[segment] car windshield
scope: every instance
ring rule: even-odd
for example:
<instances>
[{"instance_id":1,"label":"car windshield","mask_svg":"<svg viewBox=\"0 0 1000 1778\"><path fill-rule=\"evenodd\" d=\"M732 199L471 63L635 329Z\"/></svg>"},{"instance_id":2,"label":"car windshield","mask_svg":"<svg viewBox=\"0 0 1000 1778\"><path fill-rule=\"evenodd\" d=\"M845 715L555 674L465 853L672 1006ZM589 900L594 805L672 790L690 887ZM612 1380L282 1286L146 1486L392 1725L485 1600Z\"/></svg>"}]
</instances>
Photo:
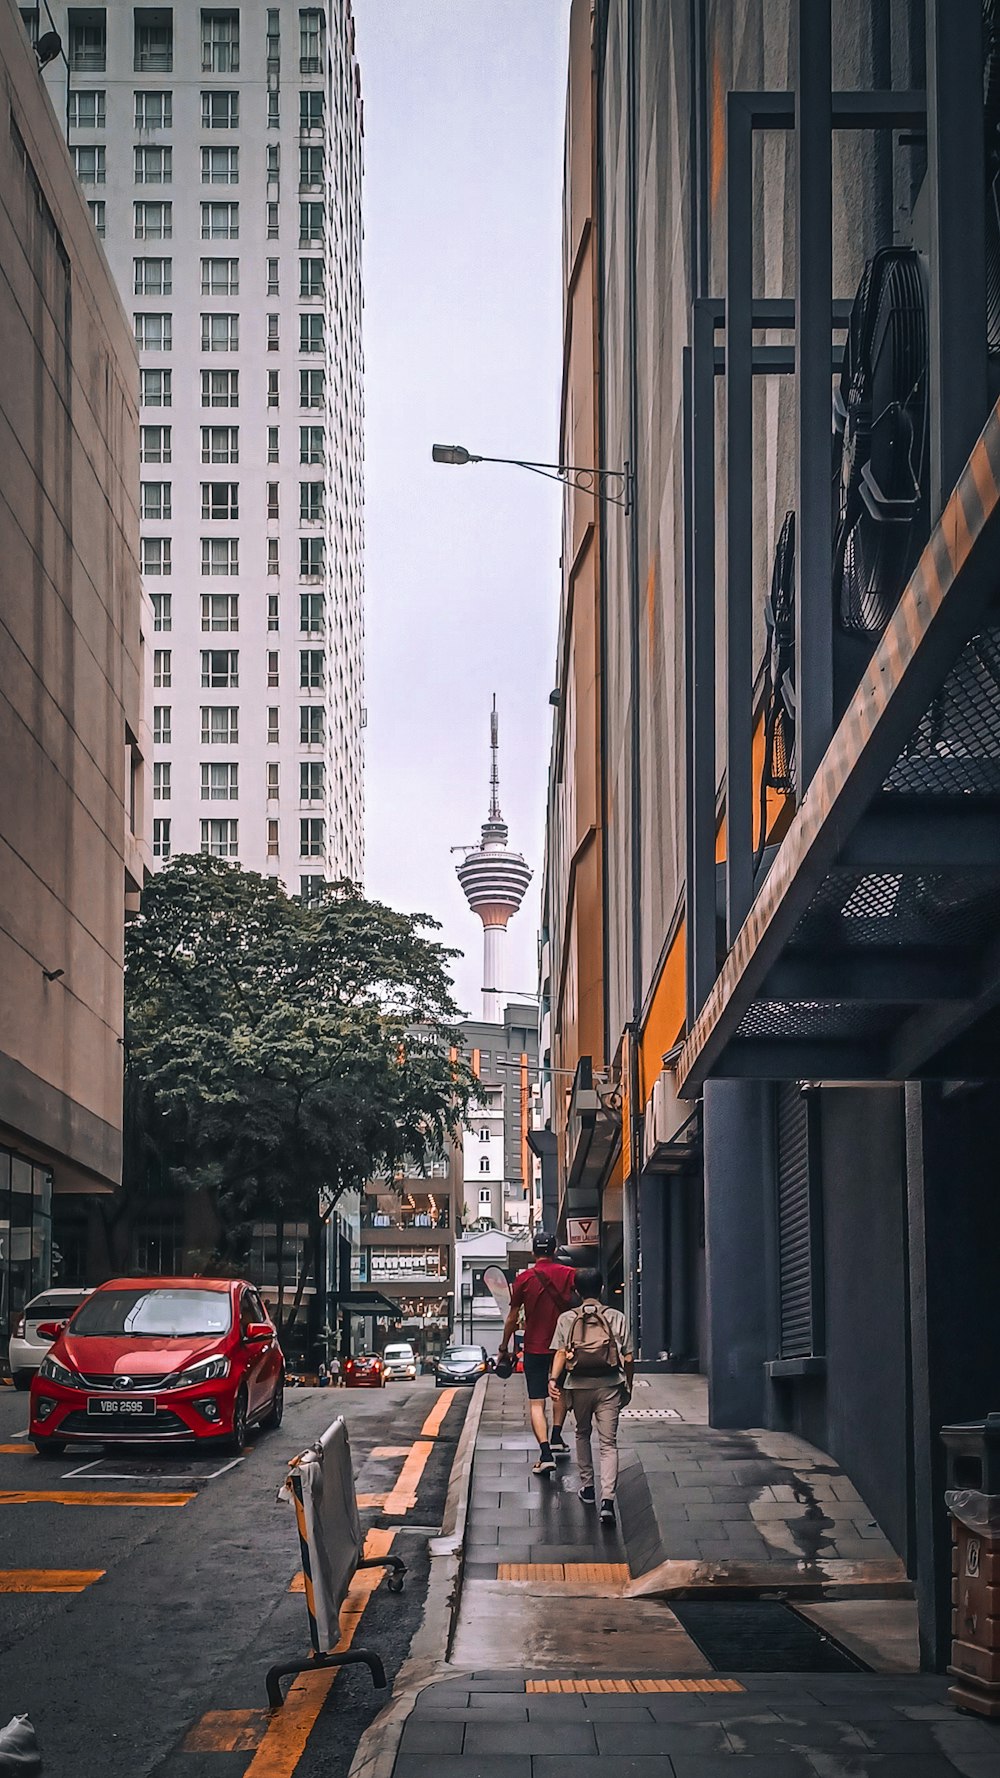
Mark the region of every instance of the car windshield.
<instances>
[{"instance_id":1,"label":"car windshield","mask_svg":"<svg viewBox=\"0 0 1000 1778\"><path fill-rule=\"evenodd\" d=\"M228 1291L158 1288L145 1285L109 1290L98 1290L80 1307L73 1319L71 1331L74 1335L111 1337L132 1336L184 1337L218 1335L227 1332L231 1325L231 1305Z\"/></svg>"},{"instance_id":2,"label":"car windshield","mask_svg":"<svg viewBox=\"0 0 1000 1778\"><path fill-rule=\"evenodd\" d=\"M472 1346L457 1346L446 1349L444 1356L445 1361L481 1361L483 1356L482 1350L478 1347Z\"/></svg>"},{"instance_id":3,"label":"car windshield","mask_svg":"<svg viewBox=\"0 0 1000 1778\"><path fill-rule=\"evenodd\" d=\"M27 1319L44 1319L48 1317L61 1317L67 1315L84 1297L84 1292L73 1294L54 1294L38 1297L28 1304L24 1312Z\"/></svg>"},{"instance_id":4,"label":"car windshield","mask_svg":"<svg viewBox=\"0 0 1000 1778\"><path fill-rule=\"evenodd\" d=\"M407 1345L393 1345L385 1347L384 1354L385 1359L411 1359L413 1356L412 1348Z\"/></svg>"}]
</instances>

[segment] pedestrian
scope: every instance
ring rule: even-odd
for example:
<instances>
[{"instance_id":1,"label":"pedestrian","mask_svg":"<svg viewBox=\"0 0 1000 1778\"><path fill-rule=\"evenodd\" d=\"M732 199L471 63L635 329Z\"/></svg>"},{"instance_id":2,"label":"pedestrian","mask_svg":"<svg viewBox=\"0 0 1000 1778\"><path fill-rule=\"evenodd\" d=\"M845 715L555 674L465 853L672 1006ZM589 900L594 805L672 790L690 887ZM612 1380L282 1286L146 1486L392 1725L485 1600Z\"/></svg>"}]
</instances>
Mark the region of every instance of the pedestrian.
<instances>
[{"instance_id":1,"label":"pedestrian","mask_svg":"<svg viewBox=\"0 0 1000 1778\"><path fill-rule=\"evenodd\" d=\"M555 1261L556 1235L539 1231L533 1239L534 1264L517 1275L511 1290L511 1305L504 1326L497 1358L505 1359L522 1309L524 1314L523 1366L529 1402L532 1429L539 1445L539 1458L532 1473L546 1476L554 1472L557 1460L569 1456L562 1429L567 1409L562 1395L551 1399L552 1429L550 1436L546 1411L552 1338L559 1316L571 1305L575 1287L575 1271Z\"/></svg>"},{"instance_id":2,"label":"pedestrian","mask_svg":"<svg viewBox=\"0 0 1000 1778\"><path fill-rule=\"evenodd\" d=\"M597 1424L601 1491L600 1520L614 1525L618 1459L617 1434L620 1411L631 1398L634 1367L632 1337L624 1314L602 1302L603 1281L599 1270L583 1267L575 1274L579 1305L560 1316L553 1333L550 1390L554 1416L559 1402L572 1404L576 1428L576 1446L580 1480L579 1496L584 1505L596 1505L592 1441L593 1424Z\"/></svg>"}]
</instances>

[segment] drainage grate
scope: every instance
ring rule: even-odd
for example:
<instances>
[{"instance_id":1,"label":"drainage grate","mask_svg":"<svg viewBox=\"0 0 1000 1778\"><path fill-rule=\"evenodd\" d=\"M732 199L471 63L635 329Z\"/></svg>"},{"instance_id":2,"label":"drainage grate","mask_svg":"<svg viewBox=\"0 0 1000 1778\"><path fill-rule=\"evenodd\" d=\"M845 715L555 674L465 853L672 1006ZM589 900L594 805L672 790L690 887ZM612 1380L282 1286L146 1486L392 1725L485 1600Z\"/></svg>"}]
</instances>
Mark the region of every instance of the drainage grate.
<instances>
[{"instance_id":1,"label":"drainage grate","mask_svg":"<svg viewBox=\"0 0 1000 1778\"><path fill-rule=\"evenodd\" d=\"M810 1623L781 1602L753 1600L745 1601L671 1601L671 1607L682 1626L714 1668L729 1672L853 1672L870 1670Z\"/></svg>"}]
</instances>

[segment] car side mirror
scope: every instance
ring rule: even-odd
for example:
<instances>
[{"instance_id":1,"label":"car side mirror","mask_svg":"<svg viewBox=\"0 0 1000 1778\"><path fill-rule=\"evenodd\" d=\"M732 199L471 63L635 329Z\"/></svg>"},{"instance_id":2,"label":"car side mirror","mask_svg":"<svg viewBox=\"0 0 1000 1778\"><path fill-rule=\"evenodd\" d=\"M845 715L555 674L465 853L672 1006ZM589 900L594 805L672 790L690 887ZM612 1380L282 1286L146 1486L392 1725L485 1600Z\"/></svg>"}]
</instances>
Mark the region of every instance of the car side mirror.
<instances>
[{"instance_id":1,"label":"car side mirror","mask_svg":"<svg viewBox=\"0 0 1000 1778\"><path fill-rule=\"evenodd\" d=\"M58 1339L66 1326L66 1322L44 1321L38 1324L37 1331L40 1336L53 1342Z\"/></svg>"},{"instance_id":2,"label":"car side mirror","mask_svg":"<svg viewBox=\"0 0 1000 1778\"><path fill-rule=\"evenodd\" d=\"M250 1323L244 1333L244 1340L248 1343L263 1343L270 1340L274 1337L274 1330L268 1323Z\"/></svg>"}]
</instances>

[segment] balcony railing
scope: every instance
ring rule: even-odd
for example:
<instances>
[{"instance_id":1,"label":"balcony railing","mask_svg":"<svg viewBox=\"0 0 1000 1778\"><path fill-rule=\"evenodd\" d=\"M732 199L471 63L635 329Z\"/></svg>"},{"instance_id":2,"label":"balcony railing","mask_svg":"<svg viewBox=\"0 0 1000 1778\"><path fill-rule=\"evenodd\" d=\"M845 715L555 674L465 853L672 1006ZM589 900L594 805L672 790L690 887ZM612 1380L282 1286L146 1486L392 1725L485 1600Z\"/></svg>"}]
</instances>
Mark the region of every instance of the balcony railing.
<instances>
[{"instance_id":1,"label":"balcony railing","mask_svg":"<svg viewBox=\"0 0 1000 1778\"><path fill-rule=\"evenodd\" d=\"M436 1211L364 1212L360 1220L362 1228L377 1230L448 1229L450 1225L450 1216L446 1210Z\"/></svg>"}]
</instances>

